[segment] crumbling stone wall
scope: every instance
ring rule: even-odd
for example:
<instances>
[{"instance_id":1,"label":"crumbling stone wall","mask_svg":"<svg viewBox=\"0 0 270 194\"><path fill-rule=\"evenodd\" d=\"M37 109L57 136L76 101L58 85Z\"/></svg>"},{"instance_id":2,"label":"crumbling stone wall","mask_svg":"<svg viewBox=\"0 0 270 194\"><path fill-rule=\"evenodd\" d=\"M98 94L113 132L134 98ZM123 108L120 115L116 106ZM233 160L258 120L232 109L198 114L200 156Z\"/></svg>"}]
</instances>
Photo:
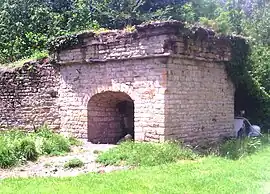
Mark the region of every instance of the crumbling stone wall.
<instances>
[{"instance_id":1,"label":"crumbling stone wall","mask_svg":"<svg viewBox=\"0 0 270 194\"><path fill-rule=\"evenodd\" d=\"M165 22L136 26L134 32L112 31L98 34L90 33L85 33L75 36L78 44L58 47L53 55L54 65L38 65L33 72L29 70L27 65L20 70L9 72L3 72L0 84L0 91L4 94L1 98L1 126L24 126L39 125L45 122L58 129L61 133L87 139L94 143L115 143L128 132L134 135L135 140L163 142L162 141L172 139L180 139L186 141L201 141L210 140L216 141L220 137L229 135L233 132L234 87L226 72L225 62L229 61L231 57L231 50L230 41L225 37L216 37L212 32L200 28L196 30L186 30L181 22ZM129 101L129 107L127 111L120 111L119 104ZM56 96L54 91L58 91Z\"/></svg>"},{"instance_id":2,"label":"crumbling stone wall","mask_svg":"<svg viewBox=\"0 0 270 194\"><path fill-rule=\"evenodd\" d=\"M62 77L60 86L61 128L63 133L70 133L79 137L91 139L89 134L97 133L99 118L100 123L112 119L105 114L112 114L113 107L102 114L100 111L95 113L102 116L92 118L89 113L97 107L88 106L94 96L101 96L105 93L118 92L129 96L134 103L134 131L136 140L153 141L159 142L168 139L179 139L189 141L216 140L221 136L231 135L233 128L234 87L226 73L224 62L230 60L230 45L228 39L215 37L210 31L199 29L194 33L183 28L182 24L178 22L167 22L138 26L135 32L112 31L99 34L87 33L79 36L81 44L58 51L55 56L57 63L61 65L60 73ZM118 125L114 126L109 124L103 125L103 129L99 129L99 139L114 138L119 139L119 120ZM112 96L107 96L111 100L117 100ZM100 102L94 102L98 104L105 104Z\"/></svg>"},{"instance_id":3,"label":"crumbling stone wall","mask_svg":"<svg viewBox=\"0 0 270 194\"><path fill-rule=\"evenodd\" d=\"M30 63L14 69L0 69L0 123L1 129L16 127L21 127L32 130L44 124L48 124L53 129L58 130L60 125L59 113L57 104L59 81L59 70L55 67L49 64L46 64Z\"/></svg>"}]
</instances>

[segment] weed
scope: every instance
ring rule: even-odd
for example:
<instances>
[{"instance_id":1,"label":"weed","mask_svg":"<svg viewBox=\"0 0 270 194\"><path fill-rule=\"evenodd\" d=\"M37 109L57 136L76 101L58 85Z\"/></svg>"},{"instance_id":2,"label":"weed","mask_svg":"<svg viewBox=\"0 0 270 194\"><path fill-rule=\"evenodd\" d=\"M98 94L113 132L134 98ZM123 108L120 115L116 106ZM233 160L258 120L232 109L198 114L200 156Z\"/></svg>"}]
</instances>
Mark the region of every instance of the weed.
<instances>
[{"instance_id":1,"label":"weed","mask_svg":"<svg viewBox=\"0 0 270 194\"><path fill-rule=\"evenodd\" d=\"M125 32L132 32L136 31L136 30L135 26L127 25L124 29Z\"/></svg>"},{"instance_id":2,"label":"weed","mask_svg":"<svg viewBox=\"0 0 270 194\"><path fill-rule=\"evenodd\" d=\"M52 137L45 139L44 140L42 148L43 148L43 153L48 154L58 153L65 152L69 152L70 150L70 145L67 139L62 136L58 134L54 134Z\"/></svg>"},{"instance_id":3,"label":"weed","mask_svg":"<svg viewBox=\"0 0 270 194\"><path fill-rule=\"evenodd\" d=\"M50 138L54 136L54 135L53 131L49 129L47 125L45 125L41 127L37 130L37 133L36 131L37 136L45 138Z\"/></svg>"},{"instance_id":4,"label":"weed","mask_svg":"<svg viewBox=\"0 0 270 194\"><path fill-rule=\"evenodd\" d=\"M30 133L24 132L19 129L15 129L8 131L0 132L0 168L7 168L26 161L33 161L37 160L39 155L45 154L52 155L64 155L65 153L70 151L70 144L78 144L75 139L66 138L59 134L54 133L46 126L42 126L34 133Z\"/></svg>"},{"instance_id":5,"label":"weed","mask_svg":"<svg viewBox=\"0 0 270 194\"><path fill-rule=\"evenodd\" d=\"M64 164L64 168L79 168L83 166L84 164L80 159L76 158L70 160Z\"/></svg>"},{"instance_id":6,"label":"weed","mask_svg":"<svg viewBox=\"0 0 270 194\"><path fill-rule=\"evenodd\" d=\"M103 152L99 150L98 150L94 150L93 153L95 154L99 154Z\"/></svg>"},{"instance_id":7,"label":"weed","mask_svg":"<svg viewBox=\"0 0 270 194\"><path fill-rule=\"evenodd\" d=\"M225 157L229 159L233 159L233 160L242 158L243 157L254 153L258 151L264 147L268 144L269 146L269 141L267 137L265 136L261 136L263 137L257 137L241 139L233 139L228 141L221 145L219 151L219 155Z\"/></svg>"},{"instance_id":8,"label":"weed","mask_svg":"<svg viewBox=\"0 0 270 194\"><path fill-rule=\"evenodd\" d=\"M164 143L144 143L124 142L118 146L100 154L97 159L97 161L106 165L122 165L122 164L138 166L153 166L162 164L175 162L182 159L195 159L196 155L189 149L184 147L180 144L168 142Z\"/></svg>"},{"instance_id":9,"label":"weed","mask_svg":"<svg viewBox=\"0 0 270 194\"><path fill-rule=\"evenodd\" d=\"M79 140L74 137L69 137L68 140L70 143L70 145L77 146L81 146L82 145L82 141Z\"/></svg>"},{"instance_id":10,"label":"weed","mask_svg":"<svg viewBox=\"0 0 270 194\"><path fill-rule=\"evenodd\" d=\"M26 63L31 61L35 61L45 58L49 56L48 51L44 51L46 50L42 51L37 51L33 53L30 57L21 59L21 60L16 61L11 63L5 64L0 64L0 66L8 67L9 68L20 67L24 65Z\"/></svg>"},{"instance_id":11,"label":"weed","mask_svg":"<svg viewBox=\"0 0 270 194\"><path fill-rule=\"evenodd\" d=\"M36 149L35 142L33 140L29 139L23 139L20 143L18 148L21 155L25 160L36 161L38 157L39 154L38 153Z\"/></svg>"},{"instance_id":12,"label":"weed","mask_svg":"<svg viewBox=\"0 0 270 194\"><path fill-rule=\"evenodd\" d=\"M18 162L18 158L16 156L14 148L11 144L6 142L7 141L0 140L0 168L7 168L14 165Z\"/></svg>"},{"instance_id":13,"label":"weed","mask_svg":"<svg viewBox=\"0 0 270 194\"><path fill-rule=\"evenodd\" d=\"M70 150L70 144L69 139L68 139L63 136L59 134L57 134L50 130L47 126L44 126L37 130L37 131L36 135L41 138L41 142L39 142L40 149L43 154L56 155L61 155L62 153L69 152Z\"/></svg>"}]
</instances>

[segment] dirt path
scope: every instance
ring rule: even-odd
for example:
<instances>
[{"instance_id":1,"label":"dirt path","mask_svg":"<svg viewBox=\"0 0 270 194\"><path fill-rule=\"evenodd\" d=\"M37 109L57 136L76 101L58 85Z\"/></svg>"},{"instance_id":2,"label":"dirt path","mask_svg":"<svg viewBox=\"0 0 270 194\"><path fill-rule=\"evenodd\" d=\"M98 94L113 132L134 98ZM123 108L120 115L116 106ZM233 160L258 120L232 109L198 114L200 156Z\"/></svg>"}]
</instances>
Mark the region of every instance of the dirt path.
<instances>
[{"instance_id":1,"label":"dirt path","mask_svg":"<svg viewBox=\"0 0 270 194\"><path fill-rule=\"evenodd\" d=\"M0 179L4 178L13 177L30 177L43 176L41 177L48 176L60 177L69 176L75 176L81 174L92 172L98 172L102 173L116 170L127 169L127 167L108 166L104 166L95 162L97 156L96 152L105 151L115 146L116 145L92 144L85 141L82 146L72 147L72 152L71 152L64 156L53 156L55 157L42 156L35 162L29 162L26 164L9 169L0 169ZM84 162L84 166L82 168L78 168L68 169L64 168L64 164L71 159L75 159L73 158L77 158Z\"/></svg>"}]
</instances>

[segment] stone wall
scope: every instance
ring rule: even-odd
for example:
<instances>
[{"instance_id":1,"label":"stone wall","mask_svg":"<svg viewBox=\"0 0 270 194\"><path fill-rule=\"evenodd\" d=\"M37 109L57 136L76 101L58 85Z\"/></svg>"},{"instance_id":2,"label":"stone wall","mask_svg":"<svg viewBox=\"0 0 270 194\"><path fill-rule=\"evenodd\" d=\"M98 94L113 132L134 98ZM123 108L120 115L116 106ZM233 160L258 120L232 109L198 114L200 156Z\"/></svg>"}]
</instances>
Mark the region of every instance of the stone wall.
<instances>
[{"instance_id":1,"label":"stone wall","mask_svg":"<svg viewBox=\"0 0 270 194\"><path fill-rule=\"evenodd\" d=\"M165 121L166 125L166 131L165 136L169 139L181 139L189 142L214 141L220 138L233 135L234 107L234 86L227 75L224 64L213 62L197 60L183 59L175 57L170 60L168 67L168 82L165 108L167 113Z\"/></svg>"},{"instance_id":2,"label":"stone wall","mask_svg":"<svg viewBox=\"0 0 270 194\"><path fill-rule=\"evenodd\" d=\"M163 73L167 64L162 63L162 59L143 59L145 60L117 61L105 63L100 63L91 65L87 64L75 64L61 67L61 75L59 95L59 104L61 108L60 113L62 119L61 126L62 133L68 134L72 134L78 137L84 138L88 138L92 133L96 133L96 129L100 123L108 121L110 114L114 114L112 109L116 109L116 102L130 100L134 101L135 139L139 140L152 139L158 141L164 139L164 105L165 101L164 93L165 89L163 85L164 80ZM113 127L108 124L101 129L104 134L103 139L109 138L106 134L113 135L112 133L119 134L119 130L115 125L113 130L109 128ZM107 107L103 113L99 111L102 106ZM114 96L112 92L118 92L118 96ZM117 101L111 103L108 101ZM99 119L94 122L93 119Z\"/></svg>"},{"instance_id":3,"label":"stone wall","mask_svg":"<svg viewBox=\"0 0 270 194\"><path fill-rule=\"evenodd\" d=\"M179 139L189 141L208 140L215 140L222 136L229 135L232 130L233 116L234 90L233 85L227 76L223 62L230 60L230 44L226 38L220 38L203 29L199 29L193 34L185 29L181 23L177 22L161 23L137 26L135 32L113 31L102 33L98 35L91 33L79 35L82 44L56 52L55 59L61 66L61 81L60 86L61 128L62 132L95 141L102 142L114 142L124 134L120 126L120 118L114 101L121 102L120 98L112 96L114 91L117 95L122 96L122 100L131 99L134 103L134 131L136 140L155 141L163 141L167 139Z\"/></svg>"},{"instance_id":4,"label":"stone wall","mask_svg":"<svg viewBox=\"0 0 270 194\"><path fill-rule=\"evenodd\" d=\"M0 90L3 94L1 98L1 126L26 126L39 125L46 122L64 134L87 139L94 143L115 143L126 134L134 135L135 140L152 141L161 142L168 139L179 139L188 141L216 140L221 136L229 135L233 131L234 88L225 70L224 62L230 60L231 56L230 41L225 37L217 37L210 31L202 29L192 30L185 29L183 24L179 22L165 22L148 24L135 27L136 31L128 32L118 30L96 34L90 32L78 35L78 44L71 46L62 45L61 49L56 49L52 56L55 65L36 65L33 71L27 64L21 69L10 72L6 71L2 73ZM123 109L118 105L128 103Z\"/></svg>"},{"instance_id":5,"label":"stone wall","mask_svg":"<svg viewBox=\"0 0 270 194\"><path fill-rule=\"evenodd\" d=\"M49 64L31 63L33 64L26 64L22 67L11 69L0 69L0 124L1 128L23 127L27 129L32 130L44 124L48 124L53 129L58 130L60 126L60 121L57 103L59 83L59 70L55 67Z\"/></svg>"}]
</instances>

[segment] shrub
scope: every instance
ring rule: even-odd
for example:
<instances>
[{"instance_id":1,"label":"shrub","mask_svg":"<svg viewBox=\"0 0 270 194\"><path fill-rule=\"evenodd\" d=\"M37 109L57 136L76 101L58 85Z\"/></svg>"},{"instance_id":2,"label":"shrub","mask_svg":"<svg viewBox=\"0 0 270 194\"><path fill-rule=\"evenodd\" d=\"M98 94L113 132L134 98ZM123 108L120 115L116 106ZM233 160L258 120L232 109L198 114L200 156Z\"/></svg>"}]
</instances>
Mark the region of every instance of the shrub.
<instances>
[{"instance_id":1,"label":"shrub","mask_svg":"<svg viewBox=\"0 0 270 194\"><path fill-rule=\"evenodd\" d=\"M81 146L82 145L82 141L79 140L73 137L69 137L68 140L70 144L70 145L77 146Z\"/></svg>"},{"instance_id":2,"label":"shrub","mask_svg":"<svg viewBox=\"0 0 270 194\"><path fill-rule=\"evenodd\" d=\"M143 143L125 142L116 147L111 149L105 152L103 152L98 156L97 161L106 165L120 165L122 164L140 166L153 166L168 163L175 162L182 159L191 159L191 160L196 158L196 156L190 149L186 148L179 144L175 143L171 143L169 142L160 144L154 143Z\"/></svg>"},{"instance_id":3,"label":"shrub","mask_svg":"<svg viewBox=\"0 0 270 194\"><path fill-rule=\"evenodd\" d=\"M58 155L63 153L64 152L69 152L70 150L70 145L68 140L64 137L58 134L55 134L49 138L45 139L44 140L42 147L43 153L53 155Z\"/></svg>"},{"instance_id":4,"label":"shrub","mask_svg":"<svg viewBox=\"0 0 270 194\"><path fill-rule=\"evenodd\" d=\"M36 135L43 138L50 138L54 136L54 135L53 131L49 129L47 125L45 125L41 127L37 130Z\"/></svg>"},{"instance_id":5,"label":"shrub","mask_svg":"<svg viewBox=\"0 0 270 194\"><path fill-rule=\"evenodd\" d=\"M25 161L33 161L37 160L39 155L45 154L56 155L61 155L69 151L70 151L70 142L74 144L78 144L75 139L69 139L57 134L50 130L47 126L43 126L36 131L38 132L32 133L27 133L17 129L15 129L8 131L4 131L0 132L0 168L7 168L16 164L21 163Z\"/></svg>"},{"instance_id":6,"label":"shrub","mask_svg":"<svg viewBox=\"0 0 270 194\"><path fill-rule=\"evenodd\" d=\"M36 149L35 142L33 140L29 139L24 139L20 142L19 149L19 150L22 155L22 157L26 159L27 160L34 161L38 159L38 155L39 155Z\"/></svg>"},{"instance_id":7,"label":"shrub","mask_svg":"<svg viewBox=\"0 0 270 194\"><path fill-rule=\"evenodd\" d=\"M16 156L14 146L4 141L3 138L0 138L0 168L6 168L10 167L14 165L18 162L18 158Z\"/></svg>"},{"instance_id":8,"label":"shrub","mask_svg":"<svg viewBox=\"0 0 270 194\"><path fill-rule=\"evenodd\" d=\"M64 164L64 168L79 168L83 166L84 164L80 159L76 158L70 160Z\"/></svg>"},{"instance_id":9,"label":"shrub","mask_svg":"<svg viewBox=\"0 0 270 194\"><path fill-rule=\"evenodd\" d=\"M25 133L20 129L15 128L13 129L12 129L8 131L6 131L0 132L1 133L1 137L5 138L6 140L8 139L12 140L16 140L20 139L25 138L27 134Z\"/></svg>"},{"instance_id":10,"label":"shrub","mask_svg":"<svg viewBox=\"0 0 270 194\"><path fill-rule=\"evenodd\" d=\"M55 133L51 130L45 125L46 126L43 126L37 130L36 134L39 139L35 140L38 145L38 149L42 154L59 155L64 154L62 153L69 152L70 150L70 140L61 135Z\"/></svg>"}]
</instances>

